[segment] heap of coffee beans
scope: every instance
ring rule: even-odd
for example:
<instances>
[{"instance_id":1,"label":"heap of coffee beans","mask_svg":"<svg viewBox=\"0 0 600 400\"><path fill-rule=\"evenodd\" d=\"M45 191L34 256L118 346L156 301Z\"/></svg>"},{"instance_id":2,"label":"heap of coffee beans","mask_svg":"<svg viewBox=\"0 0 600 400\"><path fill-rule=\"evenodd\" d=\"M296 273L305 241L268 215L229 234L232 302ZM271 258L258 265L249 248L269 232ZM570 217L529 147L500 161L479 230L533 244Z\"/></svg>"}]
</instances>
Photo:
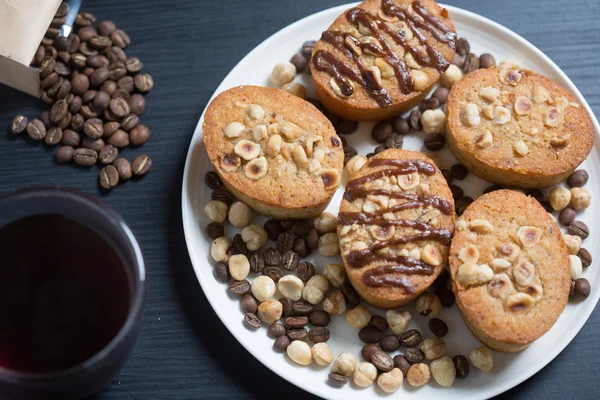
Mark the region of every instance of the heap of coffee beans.
<instances>
[{"instance_id":1,"label":"heap of coffee beans","mask_svg":"<svg viewBox=\"0 0 600 400\"><path fill-rule=\"evenodd\" d=\"M78 30L67 37L59 36L61 27L69 10L68 4L63 3L59 8L35 55L31 65L40 69L40 98L52 108L41 113L39 119L30 120L21 114L14 117L9 128L15 136L25 131L32 140L45 142L49 146L60 145L56 153L56 159L59 164L73 163L86 168L99 163L102 167L98 180L102 188L111 189L132 177L146 175L153 163L147 155L140 155L132 163L120 156L118 152L129 146L139 147L150 138L150 131L148 127L140 123L140 116L144 113L146 105L145 95L152 89L154 84L151 75L141 72L144 64L136 57L128 57L124 50L130 43L130 38L111 21L102 21L95 28L96 17L89 13L80 13L74 22Z\"/></svg>"}]
</instances>

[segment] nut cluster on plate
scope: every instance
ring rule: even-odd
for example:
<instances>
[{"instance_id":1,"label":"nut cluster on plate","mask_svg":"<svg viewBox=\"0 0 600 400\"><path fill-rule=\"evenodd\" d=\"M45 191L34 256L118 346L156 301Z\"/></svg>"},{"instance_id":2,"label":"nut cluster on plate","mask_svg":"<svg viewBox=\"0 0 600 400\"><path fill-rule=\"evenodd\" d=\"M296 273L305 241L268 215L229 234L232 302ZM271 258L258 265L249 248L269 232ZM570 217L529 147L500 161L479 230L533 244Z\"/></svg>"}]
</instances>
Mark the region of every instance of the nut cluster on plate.
<instances>
[{"instance_id":1,"label":"nut cluster on plate","mask_svg":"<svg viewBox=\"0 0 600 400\"><path fill-rule=\"evenodd\" d=\"M145 95L155 86L151 75L142 72L143 64L138 57L128 57L124 50L131 42L129 36L111 21L102 21L95 27L96 17L89 13L79 13L74 24L80 29L66 37L60 35L60 29L69 10L68 4L62 3L31 63L40 73L40 94L42 101L51 106L50 110L42 112L39 119L29 119L23 115L16 115L10 123L9 130L16 135L26 132L33 141L43 141L49 146L60 146L56 153L56 160L60 165L72 162L82 167L89 167L100 163L99 185L104 189L111 189L135 176L145 175L152 168L152 160L145 154L138 156L132 163L123 157L119 157L119 152L129 146L136 147L143 145L150 138L150 128L140 123L140 116L144 113L146 105Z\"/></svg>"}]
</instances>

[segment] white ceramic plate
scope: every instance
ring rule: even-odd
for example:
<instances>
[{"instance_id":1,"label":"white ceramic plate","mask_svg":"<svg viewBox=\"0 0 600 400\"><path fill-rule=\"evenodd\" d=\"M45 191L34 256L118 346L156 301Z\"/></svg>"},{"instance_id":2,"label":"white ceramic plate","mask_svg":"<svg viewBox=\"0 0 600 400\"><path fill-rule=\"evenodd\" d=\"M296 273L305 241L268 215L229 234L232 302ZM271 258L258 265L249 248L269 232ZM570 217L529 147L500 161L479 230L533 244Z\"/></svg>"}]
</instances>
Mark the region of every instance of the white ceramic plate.
<instances>
[{"instance_id":1,"label":"white ceramic plate","mask_svg":"<svg viewBox=\"0 0 600 400\"><path fill-rule=\"evenodd\" d=\"M182 194L182 210L185 235L191 260L202 289L219 317L240 343L263 364L288 381L314 394L327 398L355 399L386 395L375 385L366 389L360 389L351 383L340 389L327 384L328 367L301 367L294 364L285 355L272 350L273 340L266 335L266 326L255 332L246 328L237 298L227 293L226 285L214 280L209 252L211 241L205 236L204 229L208 222L203 210L204 206L210 199L211 190L204 184L204 174L212 169L203 144L201 117L191 142L185 167ZM457 380L452 388L443 388L433 382L417 390L405 382L398 393L405 398L468 399L488 398L510 389L539 371L563 350L581 328L593 310L600 296L600 276L594 267L583 273L593 287L591 297L576 304L570 303L553 328L545 335L525 350L516 354L494 353L494 367L492 373L484 373L472 367L470 376L464 380ZM531 44L505 27L470 12L448 6L450 16L456 27L459 36L467 38L474 53L491 52L498 61L512 59L555 80L573 92L591 113L589 106L569 78L546 56ZM267 85L271 69L277 62L289 59L301 46L305 40L318 39L335 18L353 5L346 5L323 11L298 21L270 37L248 54L230 73L216 90L215 95L231 87L248 84ZM444 339L447 345L447 355L468 354L471 350L480 345L466 327L455 306L450 309L443 309L440 317L447 322L450 332ZM344 316L334 316L329 327L332 335L329 343L335 356L343 351L353 352L359 361L362 343L357 338L357 330L349 326ZM346 136L350 145L355 146L361 155L371 152L376 145L369 136L373 124L362 123L358 132ZM467 194L475 198L490 184L470 174L467 179L458 183ZM593 178L600 175L600 151L596 146L583 166ZM413 316L412 327L417 328L426 336L430 335L426 318L418 315L413 304L405 307ZM423 151L422 141L424 134L410 134L404 141L404 149ZM438 153L443 168L448 168L456 162L450 152L445 149ZM597 219L598 207L590 208L577 217L589 223ZM326 263L340 262L339 258L317 256L313 262L321 272ZM589 250L598 248L598 235L594 230L584 244ZM593 179L585 185L592 193L596 202L600 197L598 182ZM336 214L343 189L339 189L327 210ZM308 87L309 96L314 97L314 88L308 75L296 78ZM231 238L237 232L229 225L226 232ZM594 117L594 124L597 136L600 129ZM263 218L255 215L254 222L264 222Z\"/></svg>"}]
</instances>

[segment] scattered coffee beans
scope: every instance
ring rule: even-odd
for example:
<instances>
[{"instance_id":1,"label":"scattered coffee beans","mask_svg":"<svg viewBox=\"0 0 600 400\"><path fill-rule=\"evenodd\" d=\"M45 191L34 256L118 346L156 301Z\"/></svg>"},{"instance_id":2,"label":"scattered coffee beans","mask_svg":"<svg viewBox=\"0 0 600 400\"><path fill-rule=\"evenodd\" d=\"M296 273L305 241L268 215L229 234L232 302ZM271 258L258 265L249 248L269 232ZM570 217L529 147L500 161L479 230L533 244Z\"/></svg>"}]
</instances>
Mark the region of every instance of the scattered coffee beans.
<instances>
[{"instance_id":1,"label":"scattered coffee beans","mask_svg":"<svg viewBox=\"0 0 600 400\"><path fill-rule=\"evenodd\" d=\"M330 322L331 318L329 313L325 311L321 310L314 310L308 315L309 321L312 325L319 327L323 327L328 325Z\"/></svg>"},{"instance_id":2,"label":"scattered coffee beans","mask_svg":"<svg viewBox=\"0 0 600 400\"><path fill-rule=\"evenodd\" d=\"M464 379L469 375L470 369L469 361L468 360L465 356L461 355L458 355L453 357L453 361L455 366L456 372L456 378L459 379Z\"/></svg>"},{"instance_id":3,"label":"scattered coffee beans","mask_svg":"<svg viewBox=\"0 0 600 400\"><path fill-rule=\"evenodd\" d=\"M420 344L422 340L422 338L421 334L418 330L412 329L405 332L399 336L400 345L406 347L414 347Z\"/></svg>"},{"instance_id":4,"label":"scattered coffee beans","mask_svg":"<svg viewBox=\"0 0 600 400\"><path fill-rule=\"evenodd\" d=\"M383 349L382 348L375 344L367 344L362 348L361 353L362 358L367 362L371 362L371 358L374 352L376 351L380 351Z\"/></svg>"},{"instance_id":5,"label":"scattered coffee beans","mask_svg":"<svg viewBox=\"0 0 600 400\"><path fill-rule=\"evenodd\" d=\"M568 186L573 188L574 187L580 187L584 186L587 182L589 178L589 174L584 170L577 170L574 172L568 177L567 182Z\"/></svg>"},{"instance_id":6,"label":"scattered coffee beans","mask_svg":"<svg viewBox=\"0 0 600 400\"><path fill-rule=\"evenodd\" d=\"M216 279L221 282L228 282L231 277L229 272L228 267L224 262L217 262L214 266L214 273L215 279Z\"/></svg>"},{"instance_id":7,"label":"scattered coffee beans","mask_svg":"<svg viewBox=\"0 0 600 400\"><path fill-rule=\"evenodd\" d=\"M360 340L365 343L376 343L380 341L383 335L382 330L381 330L375 326L368 326L361 329L358 334Z\"/></svg>"},{"instance_id":8,"label":"scattered coffee beans","mask_svg":"<svg viewBox=\"0 0 600 400\"><path fill-rule=\"evenodd\" d=\"M407 361L411 364L416 364L422 362L425 357L424 352L419 349L415 347L411 347L406 350L404 356Z\"/></svg>"},{"instance_id":9,"label":"scattered coffee beans","mask_svg":"<svg viewBox=\"0 0 600 400\"><path fill-rule=\"evenodd\" d=\"M440 319L436 318L433 318L429 320L428 324L430 329L435 336L440 337L444 337L448 332L448 327L446 323Z\"/></svg>"},{"instance_id":10,"label":"scattered coffee beans","mask_svg":"<svg viewBox=\"0 0 600 400\"><path fill-rule=\"evenodd\" d=\"M574 289L575 293L579 295L584 297L588 297L591 291L591 289L590 284L588 280L584 278L578 278L575 283L575 287Z\"/></svg>"},{"instance_id":11,"label":"scattered coffee beans","mask_svg":"<svg viewBox=\"0 0 600 400\"><path fill-rule=\"evenodd\" d=\"M568 227L568 233L572 235L578 236L582 239L586 239L589 235L589 229L586 224L581 221L574 220Z\"/></svg>"},{"instance_id":12,"label":"scattered coffee beans","mask_svg":"<svg viewBox=\"0 0 600 400\"><path fill-rule=\"evenodd\" d=\"M207 225L205 230L207 234L208 238L215 239L219 237L224 236L224 227L222 223L216 222L212 222Z\"/></svg>"},{"instance_id":13,"label":"scattered coffee beans","mask_svg":"<svg viewBox=\"0 0 600 400\"><path fill-rule=\"evenodd\" d=\"M585 268L589 267L592 263L592 256L590 252L586 249L581 247L577 254L577 256L581 259L582 263L582 266Z\"/></svg>"}]
</instances>

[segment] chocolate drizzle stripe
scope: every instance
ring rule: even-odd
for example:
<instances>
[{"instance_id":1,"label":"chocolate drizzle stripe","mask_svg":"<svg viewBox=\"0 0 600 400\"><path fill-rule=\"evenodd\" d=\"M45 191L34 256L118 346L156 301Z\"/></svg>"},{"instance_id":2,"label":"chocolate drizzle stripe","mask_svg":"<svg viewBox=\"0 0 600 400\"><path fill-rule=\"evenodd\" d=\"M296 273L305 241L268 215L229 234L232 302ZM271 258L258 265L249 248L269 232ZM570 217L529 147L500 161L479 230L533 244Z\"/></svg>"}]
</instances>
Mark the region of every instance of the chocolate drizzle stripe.
<instances>
[{"instance_id":1,"label":"chocolate drizzle stripe","mask_svg":"<svg viewBox=\"0 0 600 400\"><path fill-rule=\"evenodd\" d=\"M424 222L415 220L407 220L403 219L397 220L389 220L381 218L371 213L362 213L364 212L353 213L347 212L339 214L339 222L343 225L349 225L354 223L363 224L371 224L383 227L391 226L408 227L424 231L427 230L432 230L436 228Z\"/></svg>"},{"instance_id":2,"label":"chocolate drizzle stripe","mask_svg":"<svg viewBox=\"0 0 600 400\"><path fill-rule=\"evenodd\" d=\"M356 47L367 50L383 58L394 70L400 91L405 94L410 94L414 88L414 83L405 62L401 60L386 40L382 33L392 38L394 42L409 52L419 65L432 67L441 73L448 67L449 63L441 52L427 43L427 39L421 30L428 31L436 41L447 44L450 48L455 49L456 34L440 20L428 12L419 0L411 4L415 14L408 13L396 6L392 0L382 0L381 10L389 17L395 17L406 23L408 27L426 50L426 54L422 53L420 49L409 44L403 31L396 31L388 25L385 20L371 14L360 8L352 8L345 14L348 21L356 25L360 23L370 30L374 38L378 40L381 48L372 43L362 43L350 34L339 31L327 31L323 33L321 39L339 50L350 60L354 63L358 70L346 65L329 52L324 50L317 51L311 60L316 69L327 73L332 76L345 97L354 94L354 89L348 79L352 80L365 89L370 96L377 102L380 107L388 107L392 104L391 96L381 85L348 43L348 39Z\"/></svg>"},{"instance_id":3,"label":"chocolate drizzle stripe","mask_svg":"<svg viewBox=\"0 0 600 400\"><path fill-rule=\"evenodd\" d=\"M345 190L350 190L355 187L375 180L381 177L392 175L399 175L417 172L430 176L434 175L436 170L431 164L421 160L404 160L382 159L374 159L369 162L369 166L377 167L378 166L392 166L397 168L386 169L375 172L366 176L354 179L348 182Z\"/></svg>"},{"instance_id":4,"label":"chocolate drizzle stripe","mask_svg":"<svg viewBox=\"0 0 600 400\"><path fill-rule=\"evenodd\" d=\"M399 278L389 275L380 275L376 276L368 275L367 276L368 272L363 275L363 283L368 286L373 287L382 287L403 288L407 294L413 294L415 291L414 286L411 281L404 277Z\"/></svg>"},{"instance_id":5,"label":"chocolate drizzle stripe","mask_svg":"<svg viewBox=\"0 0 600 400\"><path fill-rule=\"evenodd\" d=\"M398 206L394 206L392 209L382 210L375 213L367 213L372 216L381 215L391 211L398 211L412 208L416 208L426 206L431 206L443 212L444 214L449 215L454 211L449 201L438 196L423 196L407 194L402 192L394 192L384 189L367 189L359 187L354 187L345 191L344 196L345 199L351 202L358 198L364 197L368 195L383 195L392 198L409 200L409 202L402 204L400 208L394 208Z\"/></svg>"}]
</instances>

